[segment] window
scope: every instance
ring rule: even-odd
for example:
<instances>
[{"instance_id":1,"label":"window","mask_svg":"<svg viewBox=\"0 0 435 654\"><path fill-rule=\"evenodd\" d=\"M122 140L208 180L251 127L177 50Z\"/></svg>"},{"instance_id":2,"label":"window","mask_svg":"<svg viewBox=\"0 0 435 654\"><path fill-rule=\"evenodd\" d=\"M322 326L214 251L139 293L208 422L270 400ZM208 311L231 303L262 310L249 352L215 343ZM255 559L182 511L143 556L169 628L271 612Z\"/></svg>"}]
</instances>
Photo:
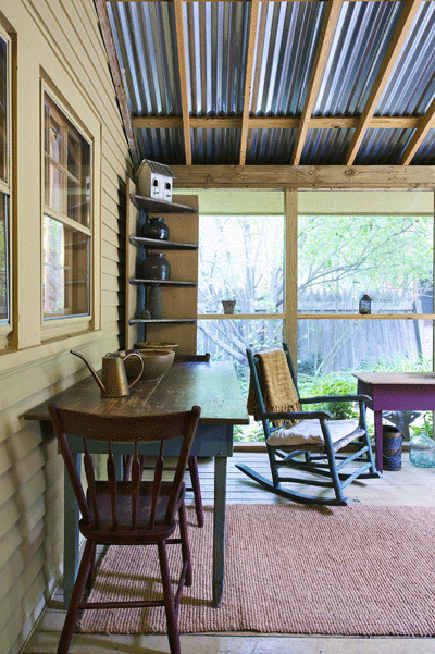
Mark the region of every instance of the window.
<instances>
[{"instance_id":1,"label":"window","mask_svg":"<svg viewBox=\"0 0 435 654\"><path fill-rule=\"evenodd\" d=\"M198 323L198 353L209 352L214 360L231 360L234 364L243 389L247 394L248 376L246 348L262 349L282 343L284 320L284 217L280 215L201 215L199 222L199 272L198 295L199 318ZM236 426L234 439L244 441L259 440L258 425L253 422L248 426ZM235 314L224 314L222 302L226 299L236 299Z\"/></svg>"},{"instance_id":2,"label":"window","mask_svg":"<svg viewBox=\"0 0 435 654\"><path fill-rule=\"evenodd\" d=\"M434 225L432 216L386 215L299 215L298 220L298 381L302 396L356 392L356 381L352 374L359 370L384 371L433 370L433 324L432 315L434 311L433 276ZM365 294L372 298L372 315L360 315L358 311L360 297ZM426 418L414 412L407 413L412 430L421 425Z\"/></svg>"},{"instance_id":3,"label":"window","mask_svg":"<svg viewBox=\"0 0 435 654\"><path fill-rule=\"evenodd\" d=\"M42 300L44 319L90 315L90 267L92 230L91 199L91 145L66 116L46 92L44 98L44 166L42 239L43 247L43 277Z\"/></svg>"},{"instance_id":4,"label":"window","mask_svg":"<svg viewBox=\"0 0 435 654\"><path fill-rule=\"evenodd\" d=\"M9 266L10 258L10 190L11 174L10 147L11 141L10 134L11 128L10 113L11 94L10 73L10 40L0 31L0 323L8 325L11 320L11 305L10 270Z\"/></svg>"}]
</instances>

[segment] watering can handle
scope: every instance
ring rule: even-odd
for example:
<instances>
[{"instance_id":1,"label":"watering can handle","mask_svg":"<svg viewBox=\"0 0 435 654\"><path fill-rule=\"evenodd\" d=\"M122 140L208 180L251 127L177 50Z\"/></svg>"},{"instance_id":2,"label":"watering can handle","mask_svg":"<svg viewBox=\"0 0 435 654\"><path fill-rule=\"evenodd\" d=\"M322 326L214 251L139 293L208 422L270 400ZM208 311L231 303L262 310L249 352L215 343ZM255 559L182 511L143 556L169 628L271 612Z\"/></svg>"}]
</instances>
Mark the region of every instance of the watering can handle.
<instances>
[{"instance_id":1,"label":"watering can handle","mask_svg":"<svg viewBox=\"0 0 435 654\"><path fill-rule=\"evenodd\" d=\"M135 386L139 381L141 377L144 370L144 367L145 363L143 358L138 354L134 352L127 354L124 358L124 362L127 358L132 357L136 357L140 360L141 366L140 372L139 373L135 379L128 385L129 389Z\"/></svg>"}]
</instances>

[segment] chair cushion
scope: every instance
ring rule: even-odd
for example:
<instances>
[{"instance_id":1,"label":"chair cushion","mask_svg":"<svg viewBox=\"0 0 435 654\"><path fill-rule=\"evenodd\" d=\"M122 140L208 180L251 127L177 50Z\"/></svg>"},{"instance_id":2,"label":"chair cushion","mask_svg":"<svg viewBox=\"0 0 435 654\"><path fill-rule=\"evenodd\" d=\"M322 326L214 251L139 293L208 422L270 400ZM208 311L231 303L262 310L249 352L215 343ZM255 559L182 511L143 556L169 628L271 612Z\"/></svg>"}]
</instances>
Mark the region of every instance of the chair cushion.
<instances>
[{"instance_id":1,"label":"chair cushion","mask_svg":"<svg viewBox=\"0 0 435 654\"><path fill-rule=\"evenodd\" d=\"M268 445L276 447L282 447L312 445L324 446L324 442L320 419L307 419L300 421L293 426L277 429L267 441ZM358 427L358 420L328 420L327 423L335 450L338 450L364 434L364 430Z\"/></svg>"}]
</instances>

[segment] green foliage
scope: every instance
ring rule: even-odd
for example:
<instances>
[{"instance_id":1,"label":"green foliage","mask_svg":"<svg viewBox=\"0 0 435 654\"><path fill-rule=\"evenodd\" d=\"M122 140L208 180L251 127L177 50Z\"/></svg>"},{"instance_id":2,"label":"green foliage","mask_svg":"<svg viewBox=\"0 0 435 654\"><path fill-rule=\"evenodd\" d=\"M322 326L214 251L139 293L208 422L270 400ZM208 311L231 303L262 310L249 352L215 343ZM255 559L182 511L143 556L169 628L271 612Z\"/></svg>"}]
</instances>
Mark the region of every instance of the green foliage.
<instances>
[{"instance_id":1,"label":"green foliage","mask_svg":"<svg viewBox=\"0 0 435 654\"><path fill-rule=\"evenodd\" d=\"M355 379L349 375L333 373L311 377L307 375L299 375L298 383L301 397L310 397L322 395L343 395L356 393L356 386ZM306 406L307 409L313 410L317 409L321 410L325 410L332 414L335 419L346 419L358 416L356 405L348 402L339 402L337 403L328 403Z\"/></svg>"},{"instance_id":2,"label":"green foliage","mask_svg":"<svg viewBox=\"0 0 435 654\"><path fill-rule=\"evenodd\" d=\"M423 434L433 439L433 413L430 411L426 411L423 415L422 421L418 420L410 425L410 429L411 437Z\"/></svg>"}]
</instances>

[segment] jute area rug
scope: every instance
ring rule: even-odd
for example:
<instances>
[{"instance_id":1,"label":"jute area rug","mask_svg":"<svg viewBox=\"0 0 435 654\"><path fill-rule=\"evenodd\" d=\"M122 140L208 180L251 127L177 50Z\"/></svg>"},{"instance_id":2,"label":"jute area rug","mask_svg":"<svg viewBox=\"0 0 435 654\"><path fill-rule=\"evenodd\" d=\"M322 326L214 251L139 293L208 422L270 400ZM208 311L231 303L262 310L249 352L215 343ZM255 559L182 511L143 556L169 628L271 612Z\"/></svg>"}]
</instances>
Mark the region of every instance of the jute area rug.
<instances>
[{"instance_id":1,"label":"jute area rug","mask_svg":"<svg viewBox=\"0 0 435 654\"><path fill-rule=\"evenodd\" d=\"M204 529L189 528L193 566L193 586L185 592L179 615L179 627L182 632L249 631L313 634L429 636L435 633L435 508L356 506L323 511L299 506L231 505L227 507L227 531L225 589L222 606L217 609L211 607L212 513L207 510ZM110 547L100 566L95 586L89 600L108 601L121 597L125 599L155 598L160 593L157 547L116 547ZM164 608L85 610L80 629L86 632L141 633L165 631ZM169 545L171 570L179 569L179 545Z\"/></svg>"}]
</instances>

